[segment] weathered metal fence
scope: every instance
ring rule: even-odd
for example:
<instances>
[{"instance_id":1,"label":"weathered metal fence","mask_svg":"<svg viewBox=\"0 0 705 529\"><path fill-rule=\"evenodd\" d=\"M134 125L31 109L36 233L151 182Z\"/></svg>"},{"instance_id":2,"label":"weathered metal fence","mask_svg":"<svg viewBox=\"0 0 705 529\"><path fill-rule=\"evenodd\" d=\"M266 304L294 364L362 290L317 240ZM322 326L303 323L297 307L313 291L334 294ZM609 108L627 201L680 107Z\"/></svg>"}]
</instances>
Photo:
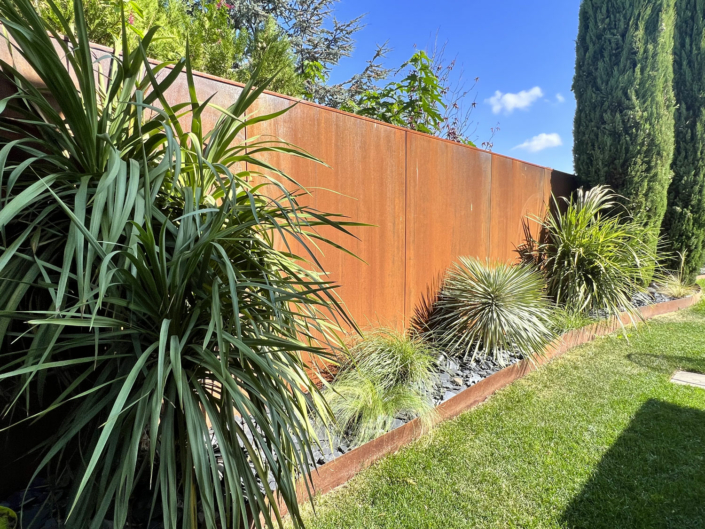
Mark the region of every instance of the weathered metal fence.
<instances>
[{"instance_id":1,"label":"weathered metal fence","mask_svg":"<svg viewBox=\"0 0 705 529\"><path fill-rule=\"evenodd\" d=\"M444 271L458 256L465 255L504 261L516 259L515 247L523 241L522 221L528 215L543 215L551 193L564 196L575 188L573 176L525 162L306 102L298 102L289 112L278 118L246 129L246 137L274 135L305 149L325 162L327 166L287 155L270 156L268 160L284 170L312 192L311 200L320 210L344 214L352 220L371 224L376 227L352 228L359 240L337 233L325 233L358 256L361 261L331 248L319 257L330 278L341 285L339 293L348 311L362 327L373 325L406 326L421 298L437 284ZM239 84L198 73L195 80L199 100L215 95L211 103L225 107L236 99L241 89ZM257 114L277 111L297 103L292 98L266 92L255 105ZM186 80L182 75L167 92L169 103L185 102L189 98ZM96 45L92 53L105 76L110 68L109 49ZM0 57L32 76L17 57L10 57L4 41L0 46ZM204 113L204 127L213 127L217 118L216 110Z\"/></svg>"},{"instance_id":2,"label":"weathered metal fence","mask_svg":"<svg viewBox=\"0 0 705 529\"><path fill-rule=\"evenodd\" d=\"M522 220L528 215L542 216L552 194L567 195L575 188L575 179L570 175L503 156L301 101L285 115L247 131L248 138L262 134L274 135L305 149L327 163L328 167L298 158L282 156L273 161L314 192L314 204L322 210L341 213L356 221L373 224L377 227L353 229L359 240L331 233L331 237L361 258L363 262L335 250L321 257L325 270L341 285L339 292L348 309L362 327L370 325L406 326L418 303L436 286L446 268L462 254L503 261L516 260L515 248L524 241ZM292 104L292 100L275 94L266 94L259 102L259 112L274 112Z\"/></svg>"}]
</instances>

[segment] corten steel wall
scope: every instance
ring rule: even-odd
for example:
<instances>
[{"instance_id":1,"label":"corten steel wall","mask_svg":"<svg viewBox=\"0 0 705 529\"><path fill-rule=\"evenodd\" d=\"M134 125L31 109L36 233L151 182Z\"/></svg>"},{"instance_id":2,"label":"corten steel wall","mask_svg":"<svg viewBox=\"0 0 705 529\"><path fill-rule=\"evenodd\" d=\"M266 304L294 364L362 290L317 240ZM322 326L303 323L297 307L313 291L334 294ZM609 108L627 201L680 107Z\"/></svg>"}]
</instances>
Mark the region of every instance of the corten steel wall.
<instances>
[{"instance_id":1,"label":"corten steel wall","mask_svg":"<svg viewBox=\"0 0 705 529\"><path fill-rule=\"evenodd\" d=\"M344 214L352 220L376 226L350 229L360 240L335 233L325 233L361 258L364 262L329 248L320 259L331 278L342 285L339 292L348 310L363 328L375 325L406 326L422 298L433 293L446 269L461 255L513 262L517 256L515 249L523 240L523 220L528 216L542 216L553 191L558 195L568 195L576 186L574 177L557 171L305 102L300 102L283 116L248 129L247 138L276 136L307 150L326 163L328 167L310 161L283 155L271 156L267 160L283 169L313 191L312 203L321 210ZM275 94L265 94L253 109L258 115L283 109L295 103L289 98Z\"/></svg>"},{"instance_id":2,"label":"corten steel wall","mask_svg":"<svg viewBox=\"0 0 705 529\"><path fill-rule=\"evenodd\" d=\"M358 239L330 230L322 233L351 251L361 259L357 259L324 245L317 256L332 280L340 284L339 294L349 312L362 327L385 325L400 328L407 325L422 297L432 294L446 268L462 255L505 261L516 260L515 248L523 241L522 221L528 216L543 216L551 194L568 195L576 186L574 177L553 170L306 102L299 102L289 112L273 120L249 127L239 139L275 136L301 147L325 162L328 166L287 155L268 155L267 161L282 169L311 191L310 203L322 211L340 213L352 220L375 225L350 229ZM197 72L195 78L196 88L200 101L216 93L212 102L225 108L241 93L241 85ZM258 115L281 110L296 103L292 98L265 92L251 110ZM184 74L166 93L169 104L180 103L190 99ZM210 109L204 112L204 129L208 130L216 123L217 111ZM95 45L94 57L103 57L111 50ZM2 42L0 57L9 62L5 46ZM107 71L109 61L104 59L101 66Z\"/></svg>"},{"instance_id":3,"label":"corten steel wall","mask_svg":"<svg viewBox=\"0 0 705 529\"><path fill-rule=\"evenodd\" d=\"M305 159L288 156L270 156L267 160L284 170L312 192L311 205L322 211L341 213L353 221L374 224L375 227L351 228L357 239L331 229L322 230L321 234L342 245L356 255L357 259L335 249L321 245L318 257L331 278L342 285L338 292L347 309L362 327L378 323L400 327L404 324L405 268L405 195L406 191L405 154L406 131L367 120L353 119L346 114L307 104L299 104L286 114L247 130L248 139L263 135L273 135L294 143L327 163L328 167ZM268 93L257 103L256 114L273 112L289 106L292 102Z\"/></svg>"}]
</instances>

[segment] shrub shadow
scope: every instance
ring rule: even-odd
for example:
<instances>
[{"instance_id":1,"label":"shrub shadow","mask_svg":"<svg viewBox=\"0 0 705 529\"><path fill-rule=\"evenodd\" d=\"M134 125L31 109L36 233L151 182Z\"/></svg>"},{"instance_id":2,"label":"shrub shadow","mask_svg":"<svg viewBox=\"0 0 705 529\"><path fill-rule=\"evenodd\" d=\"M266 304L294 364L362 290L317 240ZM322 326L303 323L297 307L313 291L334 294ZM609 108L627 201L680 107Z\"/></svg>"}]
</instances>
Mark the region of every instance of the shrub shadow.
<instances>
[{"instance_id":1,"label":"shrub shadow","mask_svg":"<svg viewBox=\"0 0 705 529\"><path fill-rule=\"evenodd\" d=\"M684 356L678 356L638 353L633 353L626 356L632 363L650 370L669 375L679 370L705 374L705 358L696 358ZM705 520L702 525L705 526Z\"/></svg>"},{"instance_id":2,"label":"shrub shadow","mask_svg":"<svg viewBox=\"0 0 705 529\"><path fill-rule=\"evenodd\" d=\"M421 294L421 298L414 307L409 322L409 326L412 331L420 335L423 335L432 331L430 321L436 310L436 305L439 299L443 285L444 273L439 273L426 287L426 291Z\"/></svg>"},{"instance_id":3,"label":"shrub shadow","mask_svg":"<svg viewBox=\"0 0 705 529\"><path fill-rule=\"evenodd\" d=\"M589 481L568 506L562 517L563 526L574 528L692 528L705 526L705 412L652 399L646 402L638 411L631 422L603 457Z\"/></svg>"}]
</instances>

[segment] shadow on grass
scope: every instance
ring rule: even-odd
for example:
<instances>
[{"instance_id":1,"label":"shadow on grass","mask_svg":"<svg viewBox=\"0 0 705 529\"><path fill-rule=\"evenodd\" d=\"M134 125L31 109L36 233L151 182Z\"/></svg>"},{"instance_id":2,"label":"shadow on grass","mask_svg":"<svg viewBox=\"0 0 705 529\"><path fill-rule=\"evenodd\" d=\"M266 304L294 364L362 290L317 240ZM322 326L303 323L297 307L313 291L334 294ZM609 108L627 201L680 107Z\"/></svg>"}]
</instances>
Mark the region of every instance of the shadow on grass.
<instances>
[{"instance_id":1,"label":"shadow on grass","mask_svg":"<svg viewBox=\"0 0 705 529\"><path fill-rule=\"evenodd\" d=\"M677 356L640 353L633 353L626 356L630 361L642 367L665 374L671 374L679 370L701 373L705 374L705 358L696 358L684 356Z\"/></svg>"},{"instance_id":2,"label":"shadow on grass","mask_svg":"<svg viewBox=\"0 0 705 529\"><path fill-rule=\"evenodd\" d=\"M705 412L691 408L686 408L655 400L649 400L639 410L631 422L604 456L590 480L568 506L562 517L563 525L572 528L675 528L679 529L705 527Z\"/></svg>"}]
</instances>

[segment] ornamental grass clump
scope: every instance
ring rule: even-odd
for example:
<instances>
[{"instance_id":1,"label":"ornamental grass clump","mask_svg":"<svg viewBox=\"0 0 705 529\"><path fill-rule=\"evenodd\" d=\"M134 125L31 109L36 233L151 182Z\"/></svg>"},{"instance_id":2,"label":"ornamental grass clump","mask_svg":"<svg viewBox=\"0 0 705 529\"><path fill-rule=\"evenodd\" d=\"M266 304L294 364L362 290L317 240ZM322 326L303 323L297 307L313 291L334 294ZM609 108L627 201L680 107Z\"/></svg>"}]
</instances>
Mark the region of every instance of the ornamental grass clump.
<instances>
[{"instance_id":1,"label":"ornamental grass clump","mask_svg":"<svg viewBox=\"0 0 705 529\"><path fill-rule=\"evenodd\" d=\"M309 476L316 440L311 413L328 422L331 413L308 369L308 358L329 357L328 346L336 343L335 321L349 321L331 293L332 286L313 262L312 240L328 242L314 231L318 225L346 231L336 217L298 204L303 191L291 178L257 157L270 152L314 158L289 144L273 139L239 140L246 126L278 117L279 113L248 118L249 109L268 84L250 82L226 110L198 100L188 56L171 64L152 65L146 57L156 30L151 30L130 50L123 17L122 49L110 57L111 71L97 76L80 0L76 0L74 25L64 21L59 35L38 16L31 0L0 0L0 22L13 41L14 64L27 64L46 87L41 90L9 64L2 62L2 81L13 86L15 92L0 102L0 373L3 420L14 422L51 420L45 440L26 449L43 457L37 472L68 474L72 484L57 515L67 529L125 525L146 497L160 526L169 529L283 526L279 505L286 505L293 526L302 527L296 492L297 479ZM164 94L177 77L186 75L189 99L172 107ZM204 131L203 112L218 112L219 118L213 130ZM301 256L278 249L281 242L301 250ZM245 164L268 173L239 170Z\"/></svg>"},{"instance_id":2,"label":"ornamental grass clump","mask_svg":"<svg viewBox=\"0 0 705 529\"><path fill-rule=\"evenodd\" d=\"M686 263L686 252L682 253L678 252L680 263L679 268L674 271L667 271L656 281L656 288L658 292L669 297L679 299L692 295L696 291L696 287L688 281L688 276L685 271Z\"/></svg>"},{"instance_id":3,"label":"ornamental grass clump","mask_svg":"<svg viewBox=\"0 0 705 529\"><path fill-rule=\"evenodd\" d=\"M557 200L554 209L542 223L544 232L538 248L540 266L545 276L548 295L558 304L570 310L591 315L616 315L623 311L633 314L637 313L631 302L634 293L644 292L657 266L657 254L653 248L654 230L631 216L629 212L620 205L618 197L606 186L597 186L588 191L577 190L574 197L564 199L567 208L560 214Z\"/></svg>"},{"instance_id":4,"label":"ornamental grass clump","mask_svg":"<svg viewBox=\"0 0 705 529\"><path fill-rule=\"evenodd\" d=\"M429 388L436 382L436 369L439 354L436 349L413 334L402 333L391 329L383 328L366 332L361 340L357 341L350 349L350 360L346 362L342 368L341 372L356 370L377 376L383 385L387 387L402 385L415 388Z\"/></svg>"},{"instance_id":5,"label":"ornamental grass clump","mask_svg":"<svg viewBox=\"0 0 705 529\"><path fill-rule=\"evenodd\" d=\"M598 322L597 318L591 317L583 312L576 311L565 307L566 306L556 306L552 313L551 318L554 331L559 335L569 332L569 331L579 329Z\"/></svg>"},{"instance_id":6,"label":"ornamental grass clump","mask_svg":"<svg viewBox=\"0 0 705 529\"><path fill-rule=\"evenodd\" d=\"M540 273L528 266L514 266L503 263L492 263L469 257L463 257L448 271L426 324L424 335L434 342L449 355L468 357L490 356L496 361L503 363L503 352L517 352L526 357L541 353L554 336L551 323L551 304L543 292L544 286Z\"/></svg>"},{"instance_id":7,"label":"ornamental grass clump","mask_svg":"<svg viewBox=\"0 0 705 529\"><path fill-rule=\"evenodd\" d=\"M438 376L436 370L439 353L432 347L417 337L388 329L379 329L365 334L360 340L351 347L349 356L343 364L326 396L336 420L338 434L356 445L369 441L391 430L396 419L420 417L424 425L429 426L433 421L433 409L432 392Z\"/></svg>"}]
</instances>

